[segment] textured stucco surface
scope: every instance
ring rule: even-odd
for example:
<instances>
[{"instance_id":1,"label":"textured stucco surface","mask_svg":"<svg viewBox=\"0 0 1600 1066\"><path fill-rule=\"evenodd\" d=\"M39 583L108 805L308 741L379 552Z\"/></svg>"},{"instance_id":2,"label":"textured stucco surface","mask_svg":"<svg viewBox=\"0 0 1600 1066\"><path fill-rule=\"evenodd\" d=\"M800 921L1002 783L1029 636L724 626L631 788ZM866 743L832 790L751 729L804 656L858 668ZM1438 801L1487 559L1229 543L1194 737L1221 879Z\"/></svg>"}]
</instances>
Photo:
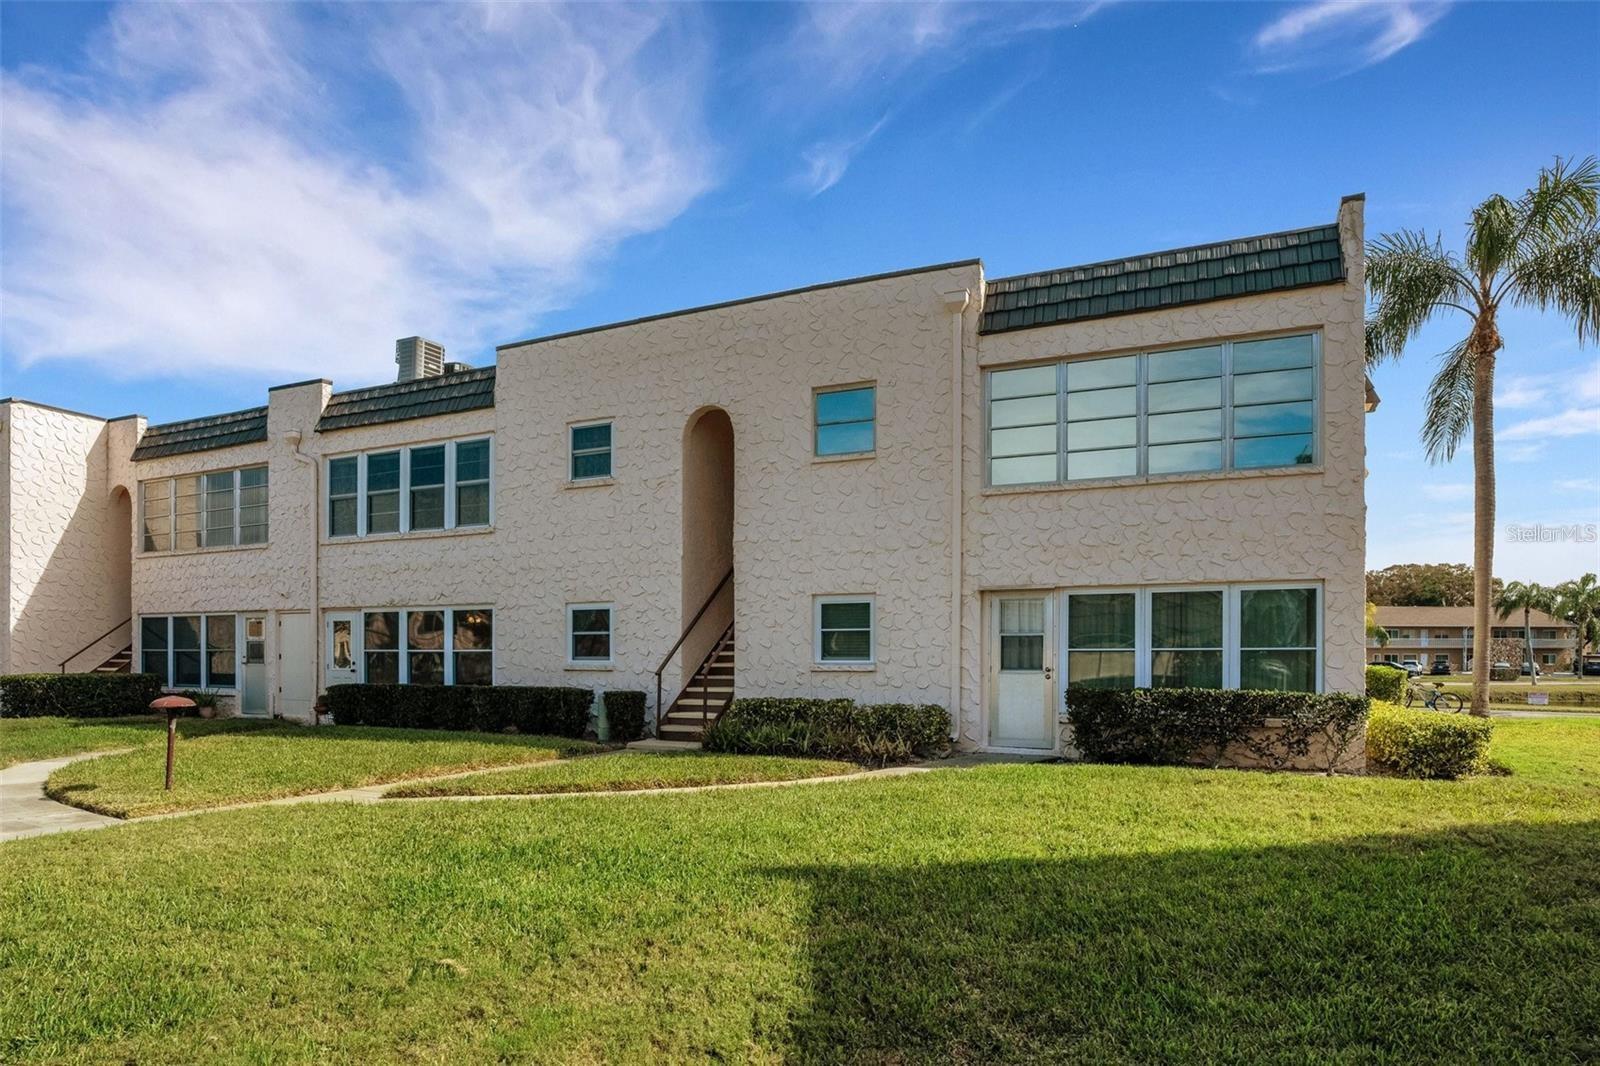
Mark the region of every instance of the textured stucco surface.
<instances>
[{"instance_id":1,"label":"textured stucco surface","mask_svg":"<svg viewBox=\"0 0 1600 1066\"><path fill-rule=\"evenodd\" d=\"M5 440L0 489L5 529L4 580L7 614L6 641L0 648L0 673L55 672L64 658L128 617L128 501L118 499L108 481L107 421L22 402L0 404L0 433ZM91 669L128 640L125 628L74 658L68 668Z\"/></svg>"}]
</instances>

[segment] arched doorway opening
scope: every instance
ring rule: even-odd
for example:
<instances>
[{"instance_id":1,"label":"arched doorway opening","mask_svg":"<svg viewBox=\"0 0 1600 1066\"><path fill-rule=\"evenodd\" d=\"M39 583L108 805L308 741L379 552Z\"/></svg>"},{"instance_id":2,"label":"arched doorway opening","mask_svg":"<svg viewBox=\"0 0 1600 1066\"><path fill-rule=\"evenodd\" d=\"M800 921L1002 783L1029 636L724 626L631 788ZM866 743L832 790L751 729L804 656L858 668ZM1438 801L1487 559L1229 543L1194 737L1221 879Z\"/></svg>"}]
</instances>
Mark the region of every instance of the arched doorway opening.
<instances>
[{"instance_id":1,"label":"arched doorway opening","mask_svg":"<svg viewBox=\"0 0 1600 1066\"><path fill-rule=\"evenodd\" d=\"M734 431L726 410L709 406L694 413L688 421L683 442L682 554L681 561L682 603L682 626L691 628L683 647L681 680L685 685L733 622L734 582L729 576L733 566L733 533L735 498Z\"/></svg>"}]
</instances>

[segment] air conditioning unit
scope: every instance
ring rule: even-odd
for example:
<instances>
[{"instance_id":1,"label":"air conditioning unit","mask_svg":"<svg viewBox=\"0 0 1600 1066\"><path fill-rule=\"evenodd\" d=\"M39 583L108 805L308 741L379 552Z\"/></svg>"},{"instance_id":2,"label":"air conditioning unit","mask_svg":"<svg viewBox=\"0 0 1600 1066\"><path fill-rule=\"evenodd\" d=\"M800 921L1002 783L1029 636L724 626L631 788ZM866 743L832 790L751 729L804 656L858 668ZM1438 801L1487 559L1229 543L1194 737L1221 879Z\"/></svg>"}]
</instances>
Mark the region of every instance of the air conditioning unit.
<instances>
[{"instance_id":1,"label":"air conditioning unit","mask_svg":"<svg viewBox=\"0 0 1600 1066\"><path fill-rule=\"evenodd\" d=\"M417 336L397 340L395 360L398 367L397 382L404 382L439 376L444 372L444 348L439 343Z\"/></svg>"}]
</instances>

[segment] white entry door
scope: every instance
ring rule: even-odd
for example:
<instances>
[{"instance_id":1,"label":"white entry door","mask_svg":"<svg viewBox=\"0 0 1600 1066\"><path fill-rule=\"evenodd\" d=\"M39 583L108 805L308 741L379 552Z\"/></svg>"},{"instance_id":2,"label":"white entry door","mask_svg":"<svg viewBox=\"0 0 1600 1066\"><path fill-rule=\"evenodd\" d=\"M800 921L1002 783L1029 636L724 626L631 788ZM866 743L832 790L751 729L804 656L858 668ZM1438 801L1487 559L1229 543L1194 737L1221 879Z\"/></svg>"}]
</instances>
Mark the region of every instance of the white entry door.
<instances>
[{"instance_id":1,"label":"white entry door","mask_svg":"<svg viewBox=\"0 0 1600 1066\"><path fill-rule=\"evenodd\" d=\"M247 615L244 619L244 642L242 699L240 706L241 715L266 717L270 711L268 667L266 654L267 618L262 615Z\"/></svg>"},{"instance_id":2,"label":"white entry door","mask_svg":"<svg viewBox=\"0 0 1600 1066\"><path fill-rule=\"evenodd\" d=\"M1003 593L991 597L989 616L989 745L996 747L1050 750L1055 748L1057 691L1051 593Z\"/></svg>"},{"instance_id":3,"label":"white entry door","mask_svg":"<svg viewBox=\"0 0 1600 1066\"><path fill-rule=\"evenodd\" d=\"M326 617L324 687L340 684L360 683L360 665L357 654L357 640L361 618L360 613L329 613Z\"/></svg>"},{"instance_id":4,"label":"white entry door","mask_svg":"<svg viewBox=\"0 0 1600 1066\"><path fill-rule=\"evenodd\" d=\"M281 717L309 722L313 719L312 707L315 696L315 659L312 624L308 612L278 614L277 642L279 686L278 713Z\"/></svg>"}]
</instances>

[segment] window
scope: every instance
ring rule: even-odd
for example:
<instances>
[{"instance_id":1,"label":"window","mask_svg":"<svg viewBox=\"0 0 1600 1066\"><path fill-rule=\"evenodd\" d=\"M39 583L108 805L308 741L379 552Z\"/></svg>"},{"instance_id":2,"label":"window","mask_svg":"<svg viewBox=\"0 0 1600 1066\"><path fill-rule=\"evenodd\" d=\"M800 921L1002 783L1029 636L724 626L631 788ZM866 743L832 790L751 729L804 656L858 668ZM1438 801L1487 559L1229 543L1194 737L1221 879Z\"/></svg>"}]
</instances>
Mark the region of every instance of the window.
<instances>
[{"instance_id":1,"label":"window","mask_svg":"<svg viewBox=\"0 0 1600 1066\"><path fill-rule=\"evenodd\" d=\"M1233 342L993 371L988 374L988 478L991 485L1044 484L1201 471L1236 470L1299 465L1315 462L1316 391L1321 339L1316 333Z\"/></svg>"},{"instance_id":2,"label":"window","mask_svg":"<svg viewBox=\"0 0 1600 1066\"><path fill-rule=\"evenodd\" d=\"M567 607L568 637L568 660L573 663L609 664L612 660L612 607L608 604L574 604Z\"/></svg>"},{"instance_id":3,"label":"window","mask_svg":"<svg viewBox=\"0 0 1600 1066\"><path fill-rule=\"evenodd\" d=\"M1545 666L1554 666L1558 657L1552 653L1541 653L1541 664Z\"/></svg>"},{"instance_id":4,"label":"window","mask_svg":"<svg viewBox=\"0 0 1600 1066\"><path fill-rule=\"evenodd\" d=\"M816 392L814 400L815 426L815 453L818 457L869 453L875 451L875 386L869 385L838 389L832 389Z\"/></svg>"},{"instance_id":5,"label":"window","mask_svg":"<svg viewBox=\"0 0 1600 1066\"><path fill-rule=\"evenodd\" d=\"M445 682L445 612L434 610L407 611L406 637L408 660L407 683L439 685Z\"/></svg>"},{"instance_id":6,"label":"window","mask_svg":"<svg viewBox=\"0 0 1600 1066\"><path fill-rule=\"evenodd\" d=\"M234 688L237 682L238 646L237 616L230 614L211 615L141 616L139 628L140 670L160 677L164 686L171 688Z\"/></svg>"},{"instance_id":7,"label":"window","mask_svg":"<svg viewBox=\"0 0 1600 1066\"><path fill-rule=\"evenodd\" d=\"M462 527L485 527L492 523L492 457L489 437L330 458L327 467L327 509L328 535L335 538L444 530Z\"/></svg>"},{"instance_id":8,"label":"window","mask_svg":"<svg viewBox=\"0 0 1600 1066\"><path fill-rule=\"evenodd\" d=\"M1067 684L1104 688L1161 687L1237 688L1284 691L1319 691L1321 687L1321 623L1320 590L1314 586L1273 586L1241 585L1204 588L1067 591L1065 598ZM1394 661L1398 654L1374 653L1371 661Z\"/></svg>"},{"instance_id":9,"label":"window","mask_svg":"<svg viewBox=\"0 0 1600 1066\"><path fill-rule=\"evenodd\" d=\"M823 596L814 600L815 646L816 662L824 664L867 664L875 662L875 612L873 598L857 596Z\"/></svg>"},{"instance_id":10,"label":"window","mask_svg":"<svg viewBox=\"0 0 1600 1066\"><path fill-rule=\"evenodd\" d=\"M358 658L362 664L362 678L368 684L411 684L426 685L493 684L493 610L488 608L419 608L370 611L363 612L360 649L350 647L351 637L335 619L335 667L341 667Z\"/></svg>"},{"instance_id":11,"label":"window","mask_svg":"<svg viewBox=\"0 0 1600 1066\"><path fill-rule=\"evenodd\" d=\"M364 681L370 684L398 684L401 680L399 611L365 612L363 617Z\"/></svg>"},{"instance_id":12,"label":"window","mask_svg":"<svg viewBox=\"0 0 1600 1066\"><path fill-rule=\"evenodd\" d=\"M608 478L612 475L612 423L605 422L569 427L570 455L570 480L575 481Z\"/></svg>"},{"instance_id":13,"label":"window","mask_svg":"<svg viewBox=\"0 0 1600 1066\"><path fill-rule=\"evenodd\" d=\"M492 684L492 662L493 632L492 611L472 609L453 611L453 644L454 684Z\"/></svg>"},{"instance_id":14,"label":"window","mask_svg":"<svg viewBox=\"0 0 1600 1066\"><path fill-rule=\"evenodd\" d=\"M142 543L145 553L262 544L267 540L268 469L265 465L145 481L140 484L141 503Z\"/></svg>"}]
</instances>

